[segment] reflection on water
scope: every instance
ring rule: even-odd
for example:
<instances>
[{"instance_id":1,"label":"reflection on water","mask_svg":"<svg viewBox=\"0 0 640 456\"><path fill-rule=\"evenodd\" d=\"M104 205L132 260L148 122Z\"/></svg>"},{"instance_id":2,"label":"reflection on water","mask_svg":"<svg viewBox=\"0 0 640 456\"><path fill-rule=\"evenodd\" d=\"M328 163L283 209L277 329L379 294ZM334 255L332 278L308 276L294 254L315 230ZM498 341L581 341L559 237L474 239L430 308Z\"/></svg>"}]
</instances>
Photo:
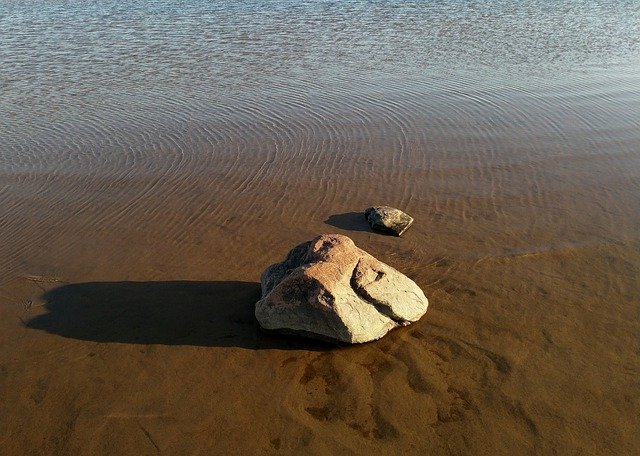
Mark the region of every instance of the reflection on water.
<instances>
[{"instance_id":1,"label":"reflection on water","mask_svg":"<svg viewBox=\"0 0 640 456\"><path fill-rule=\"evenodd\" d=\"M215 145L237 134L285 129L275 136L294 134L296 128L314 129L314 136L351 126L359 131L344 132L344 139L375 135L376 122L401 126L403 135L422 135L416 124L464 135L489 134L492 130L527 124L561 134L556 120L548 116L570 114L578 108L577 121L588 128L619 116L620 125L604 127L625 130L637 126L637 78L640 59L640 3L636 1L580 0L519 2L514 0L466 1L276 1L170 2L20 1L0 0L0 130L5 143L0 154L0 165L22 171L65 160L65 166L73 168L75 160L92 160L94 154L139 154L152 137L166 135L169 130L182 137L186 128L192 139ZM62 158L42 149L45 145L66 150ZM610 117L602 121L592 107L593 102ZM172 147L173 142L164 138L162 147Z\"/></svg>"},{"instance_id":2,"label":"reflection on water","mask_svg":"<svg viewBox=\"0 0 640 456\"><path fill-rule=\"evenodd\" d=\"M32 1L0 0L0 77L3 112L55 112L59 110L91 110L118 97L153 93L180 92L177 102L189 103L188 96L207 100L227 95L231 91L269 90L270 85L286 85L290 79L312 83L376 71L401 77L400 72L421 75L442 74L454 69L519 74L532 72L543 75L576 67L587 68L638 59L640 48L640 3L634 0L541 0L524 2L513 0L462 1L301 1L297 0L192 2L150 1Z\"/></svg>"}]
</instances>

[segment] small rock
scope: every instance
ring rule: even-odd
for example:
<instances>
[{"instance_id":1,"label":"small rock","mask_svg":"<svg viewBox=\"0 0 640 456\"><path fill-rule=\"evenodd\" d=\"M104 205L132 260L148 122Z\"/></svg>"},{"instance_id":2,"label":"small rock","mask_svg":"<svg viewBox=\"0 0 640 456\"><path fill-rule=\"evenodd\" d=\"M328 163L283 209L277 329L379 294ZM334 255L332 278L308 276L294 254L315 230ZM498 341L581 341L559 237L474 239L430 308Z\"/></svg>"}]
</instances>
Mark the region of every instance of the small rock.
<instances>
[{"instance_id":1,"label":"small rock","mask_svg":"<svg viewBox=\"0 0 640 456\"><path fill-rule=\"evenodd\" d=\"M396 236L400 236L410 227L414 220L412 217L398 209L387 206L375 206L366 209L365 216L372 229L391 234Z\"/></svg>"},{"instance_id":2,"label":"small rock","mask_svg":"<svg viewBox=\"0 0 640 456\"><path fill-rule=\"evenodd\" d=\"M392 329L418 320L427 311L428 301L421 289L410 279L357 247L350 238L342 235L322 235L310 241L299 245L290 251L286 259L267 268L261 276L262 299L256 303L255 314L261 326L266 329L338 342L361 343L379 339Z\"/></svg>"}]
</instances>

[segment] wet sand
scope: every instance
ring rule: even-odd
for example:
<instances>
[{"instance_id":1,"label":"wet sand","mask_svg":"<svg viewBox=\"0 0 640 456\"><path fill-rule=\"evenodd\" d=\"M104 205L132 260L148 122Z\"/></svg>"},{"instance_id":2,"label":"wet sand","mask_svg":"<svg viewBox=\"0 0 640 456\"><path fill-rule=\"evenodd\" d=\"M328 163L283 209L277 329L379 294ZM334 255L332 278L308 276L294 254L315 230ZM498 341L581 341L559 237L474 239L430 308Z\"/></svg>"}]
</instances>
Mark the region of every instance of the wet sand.
<instances>
[{"instance_id":1,"label":"wet sand","mask_svg":"<svg viewBox=\"0 0 640 456\"><path fill-rule=\"evenodd\" d=\"M472 109L446 111L442 102L438 118L399 105L379 119L373 111L363 124L336 119L324 131L308 119L310 131L289 126L288 120L228 137L223 146L206 147L196 132L169 131L148 143L164 160L137 157L116 175L88 165L71 172L62 167L29 173L5 171L1 176L2 298L0 325L1 444L6 454L79 454L134 453L209 454L248 453L379 454L392 452L446 454L635 453L639 448L638 355L640 178L638 119L620 116L640 100L621 91L626 103L618 110L614 101L582 114L596 116L600 122L586 139L578 122L534 122L561 113L529 109L527 129L508 128L513 114L489 103ZM337 348L261 334L251 312L259 294L259 275L267 265L282 258L291 246L325 231L348 234L363 248L410 276L423 288L432 304L420 322L364 346ZM370 232L360 211L372 203L387 203L406 209L417 221L401 239ZM455 119L460 128L419 128L438 119ZM506 128L468 127L483 120ZM627 134L608 130L631 121ZM519 109L533 99L524 94ZM373 133L364 139L361 127Z\"/></svg>"},{"instance_id":2,"label":"wet sand","mask_svg":"<svg viewBox=\"0 0 640 456\"><path fill-rule=\"evenodd\" d=\"M623 63L599 60L624 39L591 32L595 64L568 69L575 60L589 60L575 46L552 71L516 64L514 73L479 66L486 50L469 52L476 69L457 69L440 60L437 72L384 70L339 71L326 79L303 67L271 75L267 83L242 80L230 73L201 84L181 67L180 56L160 62L134 81L125 65L109 88L54 72L45 75L56 89L44 94L23 89L41 86L19 75L31 74L17 56L0 74L10 89L0 101L0 444L2 454L640 454L640 81L637 51L627 53ZM360 247L411 277L431 300L423 320L372 343L348 348L261 333L253 315L261 272L296 245L321 233L346 233ZM374 204L395 205L415 217L414 225L399 239L370 232L361 211ZM281 60L323 63L316 49L278 48ZM276 69L269 57L256 56L268 69L251 66L251 77ZM255 50L251 36L243 36L242 51ZM139 91L132 88L151 75L159 77ZM330 58L352 62L361 54L355 52ZM171 72L171 91L161 81ZM462 56L453 43L447 55ZM136 61L123 51L123 63Z\"/></svg>"}]
</instances>

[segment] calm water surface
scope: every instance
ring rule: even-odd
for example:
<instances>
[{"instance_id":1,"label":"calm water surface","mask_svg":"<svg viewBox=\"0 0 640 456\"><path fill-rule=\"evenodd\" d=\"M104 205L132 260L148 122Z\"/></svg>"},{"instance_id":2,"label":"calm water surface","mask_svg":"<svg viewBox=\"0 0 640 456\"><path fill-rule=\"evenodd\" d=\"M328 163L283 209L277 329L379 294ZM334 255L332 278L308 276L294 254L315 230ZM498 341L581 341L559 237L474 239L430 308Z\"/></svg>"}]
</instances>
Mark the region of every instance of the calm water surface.
<instances>
[{"instance_id":1,"label":"calm water surface","mask_svg":"<svg viewBox=\"0 0 640 456\"><path fill-rule=\"evenodd\" d=\"M482 99L470 100L472 104L497 102L515 110L507 98L522 96L522 91L535 91L536 101L542 106L552 94L595 94L604 98L627 97L629 116L637 118L637 106L623 90L636 88L640 51L640 2L595 0L529 1L490 0L486 1L263 1L179 2L0 1L0 104L0 127L5 144L2 154L2 166L16 167L20 148L39 156L28 140L53 141L63 135L83 142L124 126L151 129L161 123L168 128L188 116L199 116L206 122L229 122L240 116L253 123L289 114L311 122L322 109L332 119L346 111L353 115L371 108L414 112L402 97L429 96L431 106L459 103L455 98L469 91L483 92ZM571 101L562 99L558 103L563 106ZM448 111L438 117L452 116Z\"/></svg>"},{"instance_id":2,"label":"calm water surface","mask_svg":"<svg viewBox=\"0 0 640 456\"><path fill-rule=\"evenodd\" d=\"M405 205L412 197L411 170L437 171L458 168L525 166L571 156L576 167L582 157L614 157L608 169L637 177L637 149L640 126L640 1L571 0L557 1L264 1L180 2L0 1L0 172L6 177L5 210L19 214L30 197L38 201L43 191L63 205L70 189L52 186L54 176L71 175L81 179L81 185L111 186L109 179L164 178L176 184L163 190L175 194L189 193L197 174L225 176L204 189L218 195L218 202L200 201L192 211L210 210L210 204L234 207L238 195L253 191L253 196L291 191L286 181L308 179L328 207L342 195L337 189L349 179L366 176L399 181L391 199ZM488 174L486 183L468 190L495 194L496 176ZM141 196L124 188L114 194L135 205ZM32 189L22 188L23 199L13 199L14 178ZM284 212L283 199L276 199L276 210Z\"/></svg>"}]
</instances>

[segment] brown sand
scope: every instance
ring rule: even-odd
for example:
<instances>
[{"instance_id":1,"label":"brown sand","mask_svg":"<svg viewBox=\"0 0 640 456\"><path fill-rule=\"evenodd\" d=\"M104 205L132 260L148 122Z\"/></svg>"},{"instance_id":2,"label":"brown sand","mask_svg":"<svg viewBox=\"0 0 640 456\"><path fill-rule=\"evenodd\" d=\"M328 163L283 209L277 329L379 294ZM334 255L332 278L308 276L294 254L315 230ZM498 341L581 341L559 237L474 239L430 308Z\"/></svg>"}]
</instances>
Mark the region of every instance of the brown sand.
<instances>
[{"instance_id":1,"label":"brown sand","mask_svg":"<svg viewBox=\"0 0 640 456\"><path fill-rule=\"evenodd\" d=\"M639 317L640 137L638 93L622 92L618 99L565 98L562 110L551 95L535 100L528 94L509 93L511 112L493 93L493 104L445 93L380 105L350 105L344 98L304 117L298 111L263 121L257 113L218 123L199 123L191 129L128 137L88 143L51 139L44 149L38 136L22 157L46 149L39 159L1 172L0 191L0 446L2 454L536 454L637 454L640 450ZM421 321L372 344L341 348L261 334L252 315L262 269L285 255L289 248L322 232L347 233L359 246L413 278L430 298L430 310ZM373 204L394 204L417 220L401 239L370 233L360 211Z\"/></svg>"}]
</instances>

